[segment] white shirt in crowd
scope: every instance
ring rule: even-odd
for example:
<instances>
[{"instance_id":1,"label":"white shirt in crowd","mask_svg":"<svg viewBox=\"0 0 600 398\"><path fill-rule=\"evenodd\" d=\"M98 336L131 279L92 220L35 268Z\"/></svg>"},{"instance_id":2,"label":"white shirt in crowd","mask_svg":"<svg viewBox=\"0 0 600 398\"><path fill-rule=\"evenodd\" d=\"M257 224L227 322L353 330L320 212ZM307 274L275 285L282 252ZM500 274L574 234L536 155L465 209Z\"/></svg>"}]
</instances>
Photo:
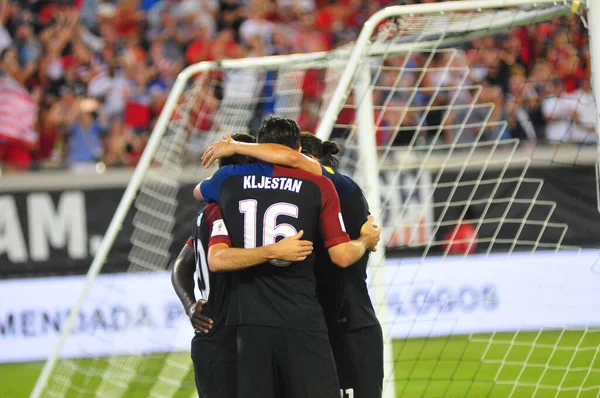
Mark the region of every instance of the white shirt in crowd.
<instances>
[{"instance_id":1,"label":"white shirt in crowd","mask_svg":"<svg viewBox=\"0 0 600 398\"><path fill-rule=\"evenodd\" d=\"M9 33L5 27L5 26L0 23L0 51L2 51L12 45L12 39Z\"/></svg>"},{"instance_id":2,"label":"white shirt in crowd","mask_svg":"<svg viewBox=\"0 0 600 398\"><path fill-rule=\"evenodd\" d=\"M120 115L123 111L125 107L125 98L124 92L128 82L126 78L122 72L118 72L112 77L105 71L91 79L88 85L88 94L92 97L105 97L105 102L103 108L103 113L110 117L114 117Z\"/></svg>"},{"instance_id":3,"label":"white shirt in crowd","mask_svg":"<svg viewBox=\"0 0 600 398\"><path fill-rule=\"evenodd\" d=\"M272 38L276 26L270 21L258 19L246 19L240 26L239 32L241 37L246 44L250 44L252 37L258 36L263 44L266 55L273 55L273 49Z\"/></svg>"},{"instance_id":4,"label":"white shirt in crowd","mask_svg":"<svg viewBox=\"0 0 600 398\"><path fill-rule=\"evenodd\" d=\"M552 142L566 142L589 143L597 141L593 130L589 131L585 128L590 127L594 125L595 111L595 106L593 98L590 93L587 93L582 90L578 90L572 93L563 93L558 97L549 97L544 100L542 104L542 110L544 115L548 121L546 128L546 139Z\"/></svg>"},{"instance_id":5,"label":"white shirt in crowd","mask_svg":"<svg viewBox=\"0 0 600 398\"><path fill-rule=\"evenodd\" d=\"M592 143L596 142L596 135L594 127L596 120L596 107L594 98L591 92L586 92L581 89L577 90L569 95L572 100L577 102L577 122L572 126L571 133L571 137L573 141L580 142Z\"/></svg>"},{"instance_id":6,"label":"white shirt in crowd","mask_svg":"<svg viewBox=\"0 0 600 398\"><path fill-rule=\"evenodd\" d=\"M311 12L316 9L316 5L314 0L278 0L276 1L278 9L292 8L296 7L305 12Z\"/></svg>"}]
</instances>

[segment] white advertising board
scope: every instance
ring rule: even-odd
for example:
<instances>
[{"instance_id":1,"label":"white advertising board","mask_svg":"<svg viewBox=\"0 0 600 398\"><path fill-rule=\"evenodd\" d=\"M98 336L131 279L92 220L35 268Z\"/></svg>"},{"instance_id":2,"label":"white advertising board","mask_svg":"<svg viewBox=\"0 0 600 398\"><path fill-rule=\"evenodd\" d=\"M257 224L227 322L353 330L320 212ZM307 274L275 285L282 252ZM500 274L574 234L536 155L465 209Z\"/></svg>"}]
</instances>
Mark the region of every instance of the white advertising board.
<instances>
[{"instance_id":1,"label":"white advertising board","mask_svg":"<svg viewBox=\"0 0 600 398\"><path fill-rule=\"evenodd\" d=\"M433 258L422 261L403 259L388 260L385 267L390 329L393 337L397 338L523 330L596 327L600 326L600 251L501 255L438 259ZM61 356L72 357L189 350L193 331L171 286L169 272L148 274L119 274L98 276L76 324L74 332L67 341ZM55 347L69 311L84 284L85 277L48 278L0 281L0 363L46 359Z\"/></svg>"},{"instance_id":2,"label":"white advertising board","mask_svg":"<svg viewBox=\"0 0 600 398\"><path fill-rule=\"evenodd\" d=\"M386 264L386 284L391 335L396 338L459 334L482 333L498 331L537 330L541 328L584 328L590 326L600 326L600 251L594 251L524 254L480 256L476 255L465 258L428 259L423 261L401 259L389 260Z\"/></svg>"},{"instance_id":3,"label":"white advertising board","mask_svg":"<svg viewBox=\"0 0 600 398\"><path fill-rule=\"evenodd\" d=\"M103 275L97 278L75 326L73 334L68 338L62 354L63 357L79 357L146 352L184 351L189 349L193 330L171 285L169 272L164 273ZM62 328L66 321L70 309L84 285L85 277L54 277L38 279L7 280L0 282L0 362L41 360L47 358L56 345Z\"/></svg>"}]
</instances>

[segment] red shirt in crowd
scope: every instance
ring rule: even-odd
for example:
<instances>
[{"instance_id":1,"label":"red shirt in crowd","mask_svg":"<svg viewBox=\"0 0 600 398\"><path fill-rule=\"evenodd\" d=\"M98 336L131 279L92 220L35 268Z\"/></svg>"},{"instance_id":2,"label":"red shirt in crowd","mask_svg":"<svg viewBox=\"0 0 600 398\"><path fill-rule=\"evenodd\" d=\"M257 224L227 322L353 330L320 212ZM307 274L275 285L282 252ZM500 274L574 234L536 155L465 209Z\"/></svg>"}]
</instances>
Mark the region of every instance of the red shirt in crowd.
<instances>
[{"instance_id":1,"label":"red shirt in crowd","mask_svg":"<svg viewBox=\"0 0 600 398\"><path fill-rule=\"evenodd\" d=\"M471 254L475 253L476 249L477 236L475 228L471 223L460 223L454 227L451 231L447 233L444 239L446 242L444 249L448 251L448 254Z\"/></svg>"}]
</instances>

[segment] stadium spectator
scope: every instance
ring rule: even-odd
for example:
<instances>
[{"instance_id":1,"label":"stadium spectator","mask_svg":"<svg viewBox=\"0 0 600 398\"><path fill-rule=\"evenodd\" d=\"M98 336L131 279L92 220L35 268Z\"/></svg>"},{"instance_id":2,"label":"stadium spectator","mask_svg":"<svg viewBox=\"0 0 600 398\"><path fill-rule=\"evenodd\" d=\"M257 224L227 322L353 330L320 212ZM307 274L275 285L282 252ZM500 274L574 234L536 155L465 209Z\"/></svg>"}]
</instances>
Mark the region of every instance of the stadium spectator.
<instances>
[{"instance_id":1,"label":"stadium spectator","mask_svg":"<svg viewBox=\"0 0 600 398\"><path fill-rule=\"evenodd\" d=\"M303 99L301 107L301 113L298 120L298 124L302 132L303 131L315 132L318 124L318 106L315 106L314 102L313 102L308 99Z\"/></svg>"},{"instance_id":2,"label":"stadium spectator","mask_svg":"<svg viewBox=\"0 0 600 398\"><path fill-rule=\"evenodd\" d=\"M595 103L591 89L591 84L590 79L584 79L577 84L579 88L573 92L564 94L565 100L570 102L575 105L575 113L573 123L570 127L570 135L569 140L574 142L588 144L595 144L597 140L595 132L596 108Z\"/></svg>"},{"instance_id":3,"label":"stadium spectator","mask_svg":"<svg viewBox=\"0 0 600 398\"><path fill-rule=\"evenodd\" d=\"M39 137L35 127L37 116L37 103L40 93L37 89L35 97L28 92L22 82L28 77L29 70L20 69L17 52L13 47L7 47L0 54L0 67L4 74L0 81L0 161L6 165L7 169L26 170L31 166L33 158L32 153L38 144Z\"/></svg>"},{"instance_id":4,"label":"stadium spectator","mask_svg":"<svg viewBox=\"0 0 600 398\"><path fill-rule=\"evenodd\" d=\"M12 45L12 38L6 27L6 24L9 17L10 7L9 0L2 0L0 3L0 51L2 51L8 47Z\"/></svg>"},{"instance_id":5,"label":"stadium spectator","mask_svg":"<svg viewBox=\"0 0 600 398\"><path fill-rule=\"evenodd\" d=\"M538 94L527 81L524 73L522 69L516 69L510 79L509 85L510 87L508 97L506 103L506 110L509 133L511 137L521 140L536 141L539 137L534 122L535 117L534 113L541 112L538 99Z\"/></svg>"},{"instance_id":6,"label":"stadium spectator","mask_svg":"<svg viewBox=\"0 0 600 398\"><path fill-rule=\"evenodd\" d=\"M379 8L396 3L384 0L364 3L357 0L249 0L122 0L107 2L96 0L23 2L0 0L0 51L8 49L3 55L3 90L16 87L29 104L26 120L33 126L18 131L19 139L6 140L9 133L0 132L0 160L7 169L29 169L39 162L44 166L68 167L73 159L69 153L72 122L68 116L72 100L96 99L99 105L98 116L106 125L106 134L98 141L108 165L135 165L179 71L187 64L233 58L330 50L354 40L365 20ZM587 36L580 18L574 14L544 23L520 28L501 34L477 39L456 50L442 49L432 56L412 52L409 56L387 57L384 65L393 67L381 71L375 96L376 106L386 106L391 101L403 101L407 107L420 107L415 113L420 137L437 145L464 143L477 138L499 139L501 128L489 128L480 135L476 123L508 120L508 132L501 137L534 140L539 144L549 141L587 142L594 136L578 122L580 110L571 112L573 129L558 132L556 122L564 110L559 104L556 114L551 107L552 103L572 103L586 98L584 84L591 70ZM196 132L223 129L231 112L243 109L250 132L256 130L255 121L276 110L273 80L278 77L274 72L242 71L210 74L210 78L217 83L204 103L211 103L209 113L199 112ZM324 70L307 70L302 81L299 121L303 129L313 131L317 124L325 87ZM339 119L333 137L345 138L354 119L353 100L351 95ZM404 123L413 122L393 113L394 109L378 109L378 116ZM11 118L14 108L0 109L0 119ZM238 91L231 89L240 81L253 83ZM556 80L562 80L562 92L557 96ZM474 84L484 85L480 94L470 87ZM257 106L251 101L271 97ZM474 103L476 107L472 113L464 110ZM518 93L524 86L526 93Z\"/></svg>"},{"instance_id":7,"label":"stadium spectator","mask_svg":"<svg viewBox=\"0 0 600 398\"><path fill-rule=\"evenodd\" d=\"M567 141L571 141L570 132L576 114L577 104L572 101L566 96L564 84L563 80L559 78L555 78L551 85L548 96L542 101L542 111L547 121L546 132L546 139L552 143L559 143Z\"/></svg>"},{"instance_id":8,"label":"stadium spectator","mask_svg":"<svg viewBox=\"0 0 600 398\"><path fill-rule=\"evenodd\" d=\"M452 129L445 129L439 127L446 125L449 118L454 119L455 115L454 111L449 107L451 98L451 93L448 89L450 82L450 74L446 67L447 54L444 52L438 52L428 55L418 56L418 66L426 71L422 82L421 87L425 96L424 103L431 109L427 110L425 117L427 126L427 140L433 144L450 144L453 140L454 134Z\"/></svg>"},{"instance_id":9,"label":"stadium spectator","mask_svg":"<svg viewBox=\"0 0 600 398\"><path fill-rule=\"evenodd\" d=\"M80 99L72 111L74 113L73 120L68 130L68 160L72 170L76 172L83 172L92 170L96 170L96 165L102 160L104 153L104 148L102 144L102 138L105 133L105 129L98 117L99 103L92 99Z\"/></svg>"},{"instance_id":10,"label":"stadium spectator","mask_svg":"<svg viewBox=\"0 0 600 398\"><path fill-rule=\"evenodd\" d=\"M240 25L239 32L241 43L249 47L253 47L255 39L260 40L265 55L271 55L276 51L273 42L273 37L275 28L275 24L266 19L267 15L272 12L272 7L271 3L260 0L254 0L250 2L248 9L248 18L243 21Z\"/></svg>"},{"instance_id":11,"label":"stadium spectator","mask_svg":"<svg viewBox=\"0 0 600 398\"><path fill-rule=\"evenodd\" d=\"M405 101L395 99L389 102L382 116L376 114L375 120L379 121L377 135L377 145L384 146L390 144L393 146L400 146L415 145L419 143L416 140L418 135L419 113L410 109Z\"/></svg>"}]
</instances>

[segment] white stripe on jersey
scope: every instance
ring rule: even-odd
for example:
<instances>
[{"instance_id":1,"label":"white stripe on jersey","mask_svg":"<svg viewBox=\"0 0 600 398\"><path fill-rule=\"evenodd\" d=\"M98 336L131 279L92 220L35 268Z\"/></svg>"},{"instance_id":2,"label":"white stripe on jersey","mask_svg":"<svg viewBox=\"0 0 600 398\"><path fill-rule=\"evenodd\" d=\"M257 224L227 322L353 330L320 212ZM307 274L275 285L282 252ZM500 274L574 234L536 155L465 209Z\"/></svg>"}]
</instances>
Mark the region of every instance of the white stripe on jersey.
<instances>
[{"instance_id":1,"label":"white stripe on jersey","mask_svg":"<svg viewBox=\"0 0 600 398\"><path fill-rule=\"evenodd\" d=\"M342 232L347 232L346 229L342 214L341 212L339 213L338 214L339 219L341 227L341 229L344 231Z\"/></svg>"},{"instance_id":2,"label":"white stripe on jersey","mask_svg":"<svg viewBox=\"0 0 600 398\"><path fill-rule=\"evenodd\" d=\"M199 276L201 275L204 282L204 289L201 289L199 285L197 287L201 294L201 298L204 300L208 300L210 293L210 288L209 271L205 249L200 239L197 239L195 243L196 249L196 275ZM203 215L203 212L198 216L197 223L198 227L200 227ZM197 279L195 277L195 283L197 283Z\"/></svg>"}]
</instances>

